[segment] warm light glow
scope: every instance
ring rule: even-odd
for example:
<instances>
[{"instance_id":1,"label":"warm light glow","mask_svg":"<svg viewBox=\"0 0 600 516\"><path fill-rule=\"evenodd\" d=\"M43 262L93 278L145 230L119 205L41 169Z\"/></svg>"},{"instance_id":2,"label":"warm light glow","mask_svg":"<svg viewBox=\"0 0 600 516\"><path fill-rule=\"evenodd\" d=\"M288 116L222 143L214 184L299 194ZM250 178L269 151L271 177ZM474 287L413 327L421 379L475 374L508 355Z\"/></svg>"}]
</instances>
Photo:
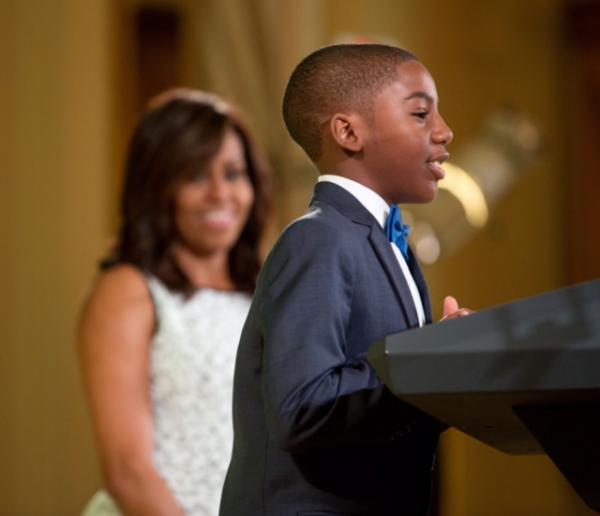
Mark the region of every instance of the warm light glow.
<instances>
[{"instance_id":1,"label":"warm light glow","mask_svg":"<svg viewBox=\"0 0 600 516\"><path fill-rule=\"evenodd\" d=\"M488 207L485 198L481 189L475 180L463 169L451 163L444 163L443 167L446 174L444 179L439 182L439 187L446 190L456 197L463 207L467 221L473 226L479 228L484 226L488 219Z\"/></svg>"},{"instance_id":2,"label":"warm light glow","mask_svg":"<svg viewBox=\"0 0 600 516\"><path fill-rule=\"evenodd\" d=\"M441 251L439 240L433 235L427 235L421 239L417 242L415 247L417 255L422 262L427 264L431 264L435 263L438 259L440 255Z\"/></svg>"}]
</instances>

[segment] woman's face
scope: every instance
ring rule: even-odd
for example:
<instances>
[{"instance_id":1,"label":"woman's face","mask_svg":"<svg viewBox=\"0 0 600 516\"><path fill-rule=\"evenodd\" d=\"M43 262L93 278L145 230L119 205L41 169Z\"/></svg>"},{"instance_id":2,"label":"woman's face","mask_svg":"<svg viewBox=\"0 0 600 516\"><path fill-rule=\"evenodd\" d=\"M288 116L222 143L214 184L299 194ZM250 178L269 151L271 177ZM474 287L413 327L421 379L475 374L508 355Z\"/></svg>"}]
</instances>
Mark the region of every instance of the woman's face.
<instances>
[{"instance_id":1,"label":"woman's face","mask_svg":"<svg viewBox=\"0 0 600 516\"><path fill-rule=\"evenodd\" d=\"M242 142L239 135L230 127L225 133L219 150L209 165L192 181L183 184L175 193L175 222L181 243L197 256L208 256L221 253L227 254L237 241L245 225L254 201L254 192L249 175Z\"/></svg>"}]
</instances>

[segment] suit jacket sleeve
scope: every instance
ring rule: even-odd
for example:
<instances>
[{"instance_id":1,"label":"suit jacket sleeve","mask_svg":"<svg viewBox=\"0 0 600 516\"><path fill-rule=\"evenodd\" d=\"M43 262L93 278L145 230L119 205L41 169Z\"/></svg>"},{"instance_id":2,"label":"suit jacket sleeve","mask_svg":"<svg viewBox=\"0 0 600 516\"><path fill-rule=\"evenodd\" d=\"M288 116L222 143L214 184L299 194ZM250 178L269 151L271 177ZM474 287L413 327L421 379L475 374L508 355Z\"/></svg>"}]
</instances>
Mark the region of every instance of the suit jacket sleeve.
<instances>
[{"instance_id":1,"label":"suit jacket sleeve","mask_svg":"<svg viewBox=\"0 0 600 516\"><path fill-rule=\"evenodd\" d=\"M351 444L360 446L387 445L420 417L421 412L399 401L385 388L364 356L350 358L346 351L346 329L352 313L356 261L353 257L352 242L344 239L335 229L319 221L304 219L288 229L274 250L263 273L265 286L259 307L259 323L264 342L261 386L269 433L281 447L295 451L314 447Z\"/></svg>"}]
</instances>

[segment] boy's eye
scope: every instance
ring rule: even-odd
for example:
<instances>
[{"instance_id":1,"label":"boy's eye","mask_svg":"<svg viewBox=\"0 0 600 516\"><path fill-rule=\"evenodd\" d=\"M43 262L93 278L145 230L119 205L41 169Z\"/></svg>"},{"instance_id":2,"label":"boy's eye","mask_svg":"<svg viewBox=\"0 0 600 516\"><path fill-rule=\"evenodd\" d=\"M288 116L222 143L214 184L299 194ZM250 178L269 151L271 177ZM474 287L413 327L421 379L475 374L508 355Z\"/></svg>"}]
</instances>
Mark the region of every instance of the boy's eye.
<instances>
[{"instance_id":1,"label":"boy's eye","mask_svg":"<svg viewBox=\"0 0 600 516\"><path fill-rule=\"evenodd\" d=\"M428 114L429 114L428 111L417 111L413 113L413 117L414 116L423 120L427 118Z\"/></svg>"}]
</instances>

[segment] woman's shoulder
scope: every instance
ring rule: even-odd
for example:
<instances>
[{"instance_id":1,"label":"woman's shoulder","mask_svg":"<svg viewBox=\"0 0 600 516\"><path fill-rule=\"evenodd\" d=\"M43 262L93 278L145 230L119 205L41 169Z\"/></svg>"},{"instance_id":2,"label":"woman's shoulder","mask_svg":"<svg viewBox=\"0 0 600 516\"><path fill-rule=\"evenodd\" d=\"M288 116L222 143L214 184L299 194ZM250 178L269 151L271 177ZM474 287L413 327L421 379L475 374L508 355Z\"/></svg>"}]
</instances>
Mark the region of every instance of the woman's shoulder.
<instances>
[{"instance_id":1,"label":"woman's shoulder","mask_svg":"<svg viewBox=\"0 0 600 516\"><path fill-rule=\"evenodd\" d=\"M121 310L125 307L132 308L146 309L152 307L152 301L146 278L143 272L135 266L127 264L118 264L98 274L91 290L88 300L88 307L100 306L117 311Z\"/></svg>"},{"instance_id":2,"label":"woman's shoulder","mask_svg":"<svg viewBox=\"0 0 600 516\"><path fill-rule=\"evenodd\" d=\"M146 343L152 334L156 325L153 303L143 273L131 265L117 265L107 270L103 271L99 274L83 307L79 324L79 332L82 345L91 349L98 345L105 346L107 342L137 342Z\"/></svg>"},{"instance_id":3,"label":"woman's shoulder","mask_svg":"<svg viewBox=\"0 0 600 516\"><path fill-rule=\"evenodd\" d=\"M101 272L97 277L94 286L94 290L107 291L111 292L116 291L123 295L141 296L148 295L147 279L144 273L138 268L129 264L119 264Z\"/></svg>"}]
</instances>

